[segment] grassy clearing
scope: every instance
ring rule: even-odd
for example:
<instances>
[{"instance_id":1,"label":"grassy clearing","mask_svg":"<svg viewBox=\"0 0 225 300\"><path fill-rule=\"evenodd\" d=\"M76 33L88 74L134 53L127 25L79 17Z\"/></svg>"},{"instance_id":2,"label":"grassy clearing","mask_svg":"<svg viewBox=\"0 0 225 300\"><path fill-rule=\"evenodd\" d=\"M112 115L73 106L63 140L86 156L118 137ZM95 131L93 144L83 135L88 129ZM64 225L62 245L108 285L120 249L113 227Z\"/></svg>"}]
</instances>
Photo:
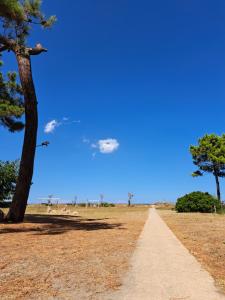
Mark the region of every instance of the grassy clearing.
<instances>
[{"instance_id":1,"label":"grassy clearing","mask_svg":"<svg viewBox=\"0 0 225 300\"><path fill-rule=\"evenodd\" d=\"M181 241L189 250L204 266L212 275L215 279L217 284L225 291L225 215L192 213L179 213L169 210L159 211L160 215L171 229Z\"/></svg>"},{"instance_id":2,"label":"grassy clearing","mask_svg":"<svg viewBox=\"0 0 225 300\"><path fill-rule=\"evenodd\" d=\"M120 286L122 278L128 267L129 259L135 247L136 242L146 220L148 207L140 206L130 208L123 206L104 208L69 208L78 212L78 216L47 215L47 206L33 205L28 207L25 222L21 224L0 224L0 241L2 257L0 261L0 289L1 299L47 299L53 297L61 299L103 299L103 295L116 289Z\"/></svg>"}]
</instances>

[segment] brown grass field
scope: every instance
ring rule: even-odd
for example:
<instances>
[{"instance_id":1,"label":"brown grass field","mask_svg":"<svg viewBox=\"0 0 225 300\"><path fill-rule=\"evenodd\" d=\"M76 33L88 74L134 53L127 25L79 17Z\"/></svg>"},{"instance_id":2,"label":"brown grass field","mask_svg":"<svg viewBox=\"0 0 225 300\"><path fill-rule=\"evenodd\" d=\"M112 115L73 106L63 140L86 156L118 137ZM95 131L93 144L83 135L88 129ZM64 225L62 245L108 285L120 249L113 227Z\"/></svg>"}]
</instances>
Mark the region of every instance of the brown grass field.
<instances>
[{"instance_id":1,"label":"brown grass field","mask_svg":"<svg viewBox=\"0 0 225 300\"><path fill-rule=\"evenodd\" d=\"M0 263L0 299L50 299L54 298L61 299L102 299L107 292L112 292L121 285L121 280L127 270L130 257L135 247L136 242L146 220L148 207L142 206L131 207L121 206L109 208L69 208L78 212L78 216L58 215L46 215L47 206L38 205L28 206L25 222L21 224L0 224L0 233L1 256Z\"/></svg>"},{"instance_id":2,"label":"brown grass field","mask_svg":"<svg viewBox=\"0 0 225 300\"><path fill-rule=\"evenodd\" d=\"M194 213L179 213L169 210L160 210L159 213L170 228L185 246L209 272L215 279L217 285L225 291L225 215L206 214Z\"/></svg>"}]
</instances>

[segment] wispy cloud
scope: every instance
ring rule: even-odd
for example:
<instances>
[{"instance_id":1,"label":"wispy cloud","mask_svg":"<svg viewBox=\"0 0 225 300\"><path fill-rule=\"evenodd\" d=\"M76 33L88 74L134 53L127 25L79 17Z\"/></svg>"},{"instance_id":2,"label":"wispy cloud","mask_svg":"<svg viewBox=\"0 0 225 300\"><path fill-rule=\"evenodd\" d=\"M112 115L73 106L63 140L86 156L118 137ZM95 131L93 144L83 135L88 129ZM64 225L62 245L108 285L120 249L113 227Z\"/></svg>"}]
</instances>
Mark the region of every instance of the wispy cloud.
<instances>
[{"instance_id":1,"label":"wispy cloud","mask_svg":"<svg viewBox=\"0 0 225 300\"><path fill-rule=\"evenodd\" d=\"M63 117L62 120L62 125L67 125L75 123L81 123L81 121L79 120L69 120L71 119L67 117Z\"/></svg>"},{"instance_id":2,"label":"wispy cloud","mask_svg":"<svg viewBox=\"0 0 225 300\"><path fill-rule=\"evenodd\" d=\"M84 137L82 138L82 142L86 144L90 144L90 140L88 138Z\"/></svg>"},{"instance_id":3,"label":"wispy cloud","mask_svg":"<svg viewBox=\"0 0 225 300\"><path fill-rule=\"evenodd\" d=\"M55 129L56 127L60 126L60 124L57 120L53 120L49 122L45 125L44 132L48 134L48 133L52 133Z\"/></svg>"},{"instance_id":4,"label":"wispy cloud","mask_svg":"<svg viewBox=\"0 0 225 300\"><path fill-rule=\"evenodd\" d=\"M98 145L94 143L92 143L91 146L91 148L98 148Z\"/></svg>"},{"instance_id":5,"label":"wispy cloud","mask_svg":"<svg viewBox=\"0 0 225 300\"><path fill-rule=\"evenodd\" d=\"M56 119L52 120L45 125L44 132L48 134L51 133L53 133L57 126L58 127L64 125L69 125L74 123L78 123L82 122L79 120L75 120L69 121L71 120L67 117L63 117L61 121L57 121Z\"/></svg>"}]
</instances>

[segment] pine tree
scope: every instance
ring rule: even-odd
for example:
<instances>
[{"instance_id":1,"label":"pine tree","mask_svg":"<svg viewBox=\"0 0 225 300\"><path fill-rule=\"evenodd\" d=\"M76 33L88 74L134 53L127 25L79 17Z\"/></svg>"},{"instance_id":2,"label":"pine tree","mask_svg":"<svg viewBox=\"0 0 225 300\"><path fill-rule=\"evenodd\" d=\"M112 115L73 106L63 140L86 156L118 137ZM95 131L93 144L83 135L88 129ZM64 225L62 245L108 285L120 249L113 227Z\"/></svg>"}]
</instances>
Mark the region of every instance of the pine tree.
<instances>
[{"instance_id":1,"label":"pine tree","mask_svg":"<svg viewBox=\"0 0 225 300\"><path fill-rule=\"evenodd\" d=\"M17 183L11 207L5 219L12 222L19 222L23 221L32 180L34 164L36 145L38 122L37 100L32 76L31 61L31 56L40 54L47 51L40 43L37 43L35 47L30 47L27 42L27 38L30 34L31 29L35 25L45 28L51 27L55 20L55 16L46 19L41 10L41 0L1 0L0 5L0 22L2 26L0 34L0 52L7 51L12 52L16 57L22 89L24 97L25 121L25 129L23 146Z\"/></svg>"},{"instance_id":2,"label":"pine tree","mask_svg":"<svg viewBox=\"0 0 225 300\"><path fill-rule=\"evenodd\" d=\"M197 146L190 146L190 151L193 159L193 163L199 168L191 175L194 177L202 176L205 173L211 173L214 175L216 183L217 198L221 203L222 207L221 196L219 178L221 177L225 177L225 134L220 136L213 134L209 134L211 135L206 134L206 135L199 139Z\"/></svg>"}]
</instances>

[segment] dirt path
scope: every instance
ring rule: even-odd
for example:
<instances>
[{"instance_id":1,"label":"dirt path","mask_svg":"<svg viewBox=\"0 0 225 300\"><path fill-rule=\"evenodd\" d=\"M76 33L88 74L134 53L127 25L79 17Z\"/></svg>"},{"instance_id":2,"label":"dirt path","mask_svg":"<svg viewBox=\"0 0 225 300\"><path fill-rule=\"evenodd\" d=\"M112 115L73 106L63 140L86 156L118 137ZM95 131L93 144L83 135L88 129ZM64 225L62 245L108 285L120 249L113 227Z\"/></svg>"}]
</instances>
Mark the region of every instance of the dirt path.
<instances>
[{"instance_id":1,"label":"dirt path","mask_svg":"<svg viewBox=\"0 0 225 300\"><path fill-rule=\"evenodd\" d=\"M151 208L149 213L149 217L139 240L137 248L132 259L130 271L120 291L108 299L135 300L213 300L225 299L224 295L218 292L214 284L213 278L206 272L192 255L188 251L175 236L160 217L155 209Z\"/></svg>"}]
</instances>

